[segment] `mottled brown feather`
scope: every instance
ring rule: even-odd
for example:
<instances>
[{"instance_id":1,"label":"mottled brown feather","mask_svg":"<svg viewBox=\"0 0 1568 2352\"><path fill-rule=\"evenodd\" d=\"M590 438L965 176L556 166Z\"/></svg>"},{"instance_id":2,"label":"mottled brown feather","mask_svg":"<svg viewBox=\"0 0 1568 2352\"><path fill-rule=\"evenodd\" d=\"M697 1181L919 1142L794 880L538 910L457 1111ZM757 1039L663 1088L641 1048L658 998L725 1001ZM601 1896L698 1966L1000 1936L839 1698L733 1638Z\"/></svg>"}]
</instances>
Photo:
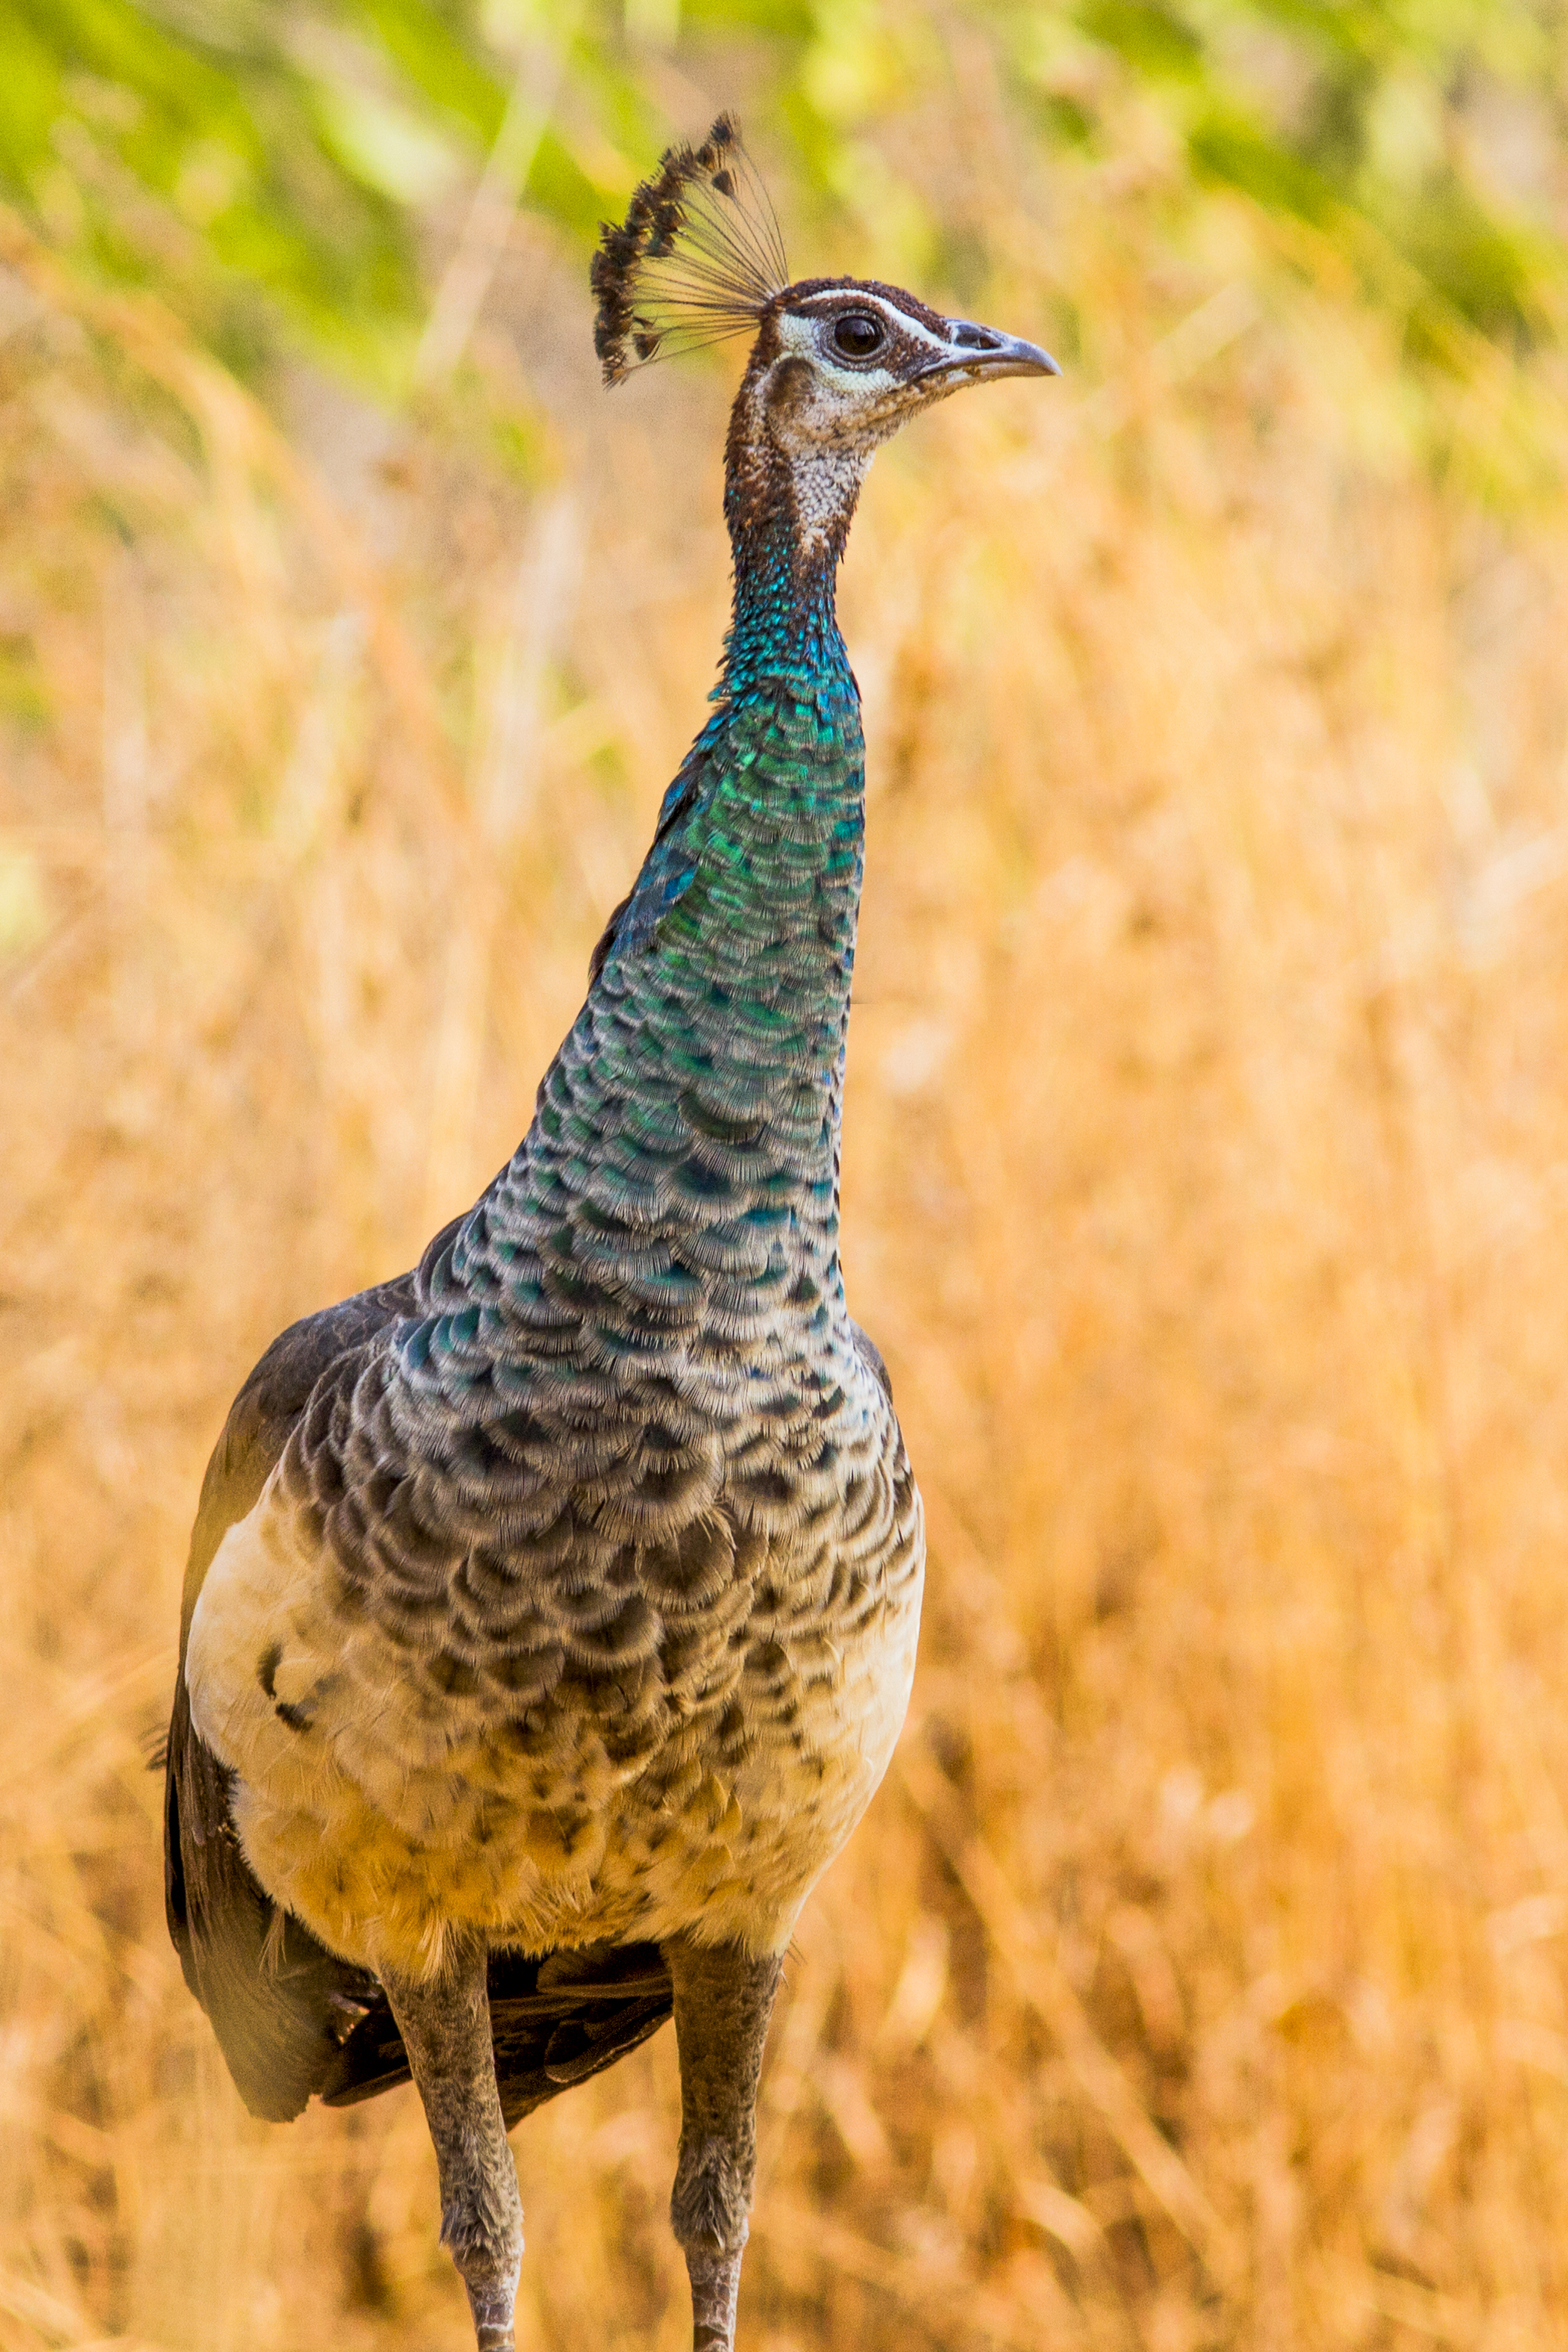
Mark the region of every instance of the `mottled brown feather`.
<instances>
[{"instance_id":1,"label":"mottled brown feather","mask_svg":"<svg viewBox=\"0 0 1568 2352\"><path fill-rule=\"evenodd\" d=\"M383 1991L373 1976L330 1953L300 1922L279 1911L247 1868L231 1818L231 1777L193 1729L184 1674L184 1640L205 1573L227 1529L249 1514L319 1385L341 1377L392 1322L416 1310L416 1273L411 1272L291 1325L266 1351L239 1391L206 1469L188 1558L182 1619L181 1660L165 1757L165 1886L167 1920L187 1986L209 2017L234 2081L250 2113L267 2121L297 2117L313 2094L334 2105L351 2104L409 2080L408 2061ZM670 1982L656 1947L637 1944L529 1958L500 1952L489 1962L492 2021L503 2109L509 2128L527 2112L635 2049L671 2014ZM437 1258L453 1227L432 1242L426 1262Z\"/></svg>"}]
</instances>

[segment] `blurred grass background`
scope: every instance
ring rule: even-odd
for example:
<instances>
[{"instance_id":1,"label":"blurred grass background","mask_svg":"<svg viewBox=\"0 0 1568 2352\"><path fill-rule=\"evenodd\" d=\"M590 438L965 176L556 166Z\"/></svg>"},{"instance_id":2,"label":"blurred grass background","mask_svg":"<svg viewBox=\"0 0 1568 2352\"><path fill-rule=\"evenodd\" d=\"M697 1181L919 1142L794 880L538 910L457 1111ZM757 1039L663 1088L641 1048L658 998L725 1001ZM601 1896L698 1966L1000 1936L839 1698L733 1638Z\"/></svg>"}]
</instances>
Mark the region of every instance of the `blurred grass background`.
<instances>
[{"instance_id":1,"label":"blurred grass background","mask_svg":"<svg viewBox=\"0 0 1568 2352\"><path fill-rule=\"evenodd\" d=\"M847 1110L845 1248L854 1308L886 1349L931 1516L930 1611L910 1727L882 1797L805 1917L772 2047L741 2337L750 2352L843 2347L1530 2347L1568 2343L1568 562L1563 496L1568 16L1559 0L0 0L0 2343L216 2352L467 2342L414 2095L272 2131L244 2117L163 1935L153 1741L171 1691L179 1571L202 1466L237 1381L284 1321L407 1264L510 1151L711 682L727 603L719 461L729 363L662 368L607 400L591 358L587 244L668 136L738 103L804 270L853 267L1052 344L1065 380L952 403L881 457L851 544L842 608L868 709L869 863ZM687 2296L664 2217L677 2126L668 2037L519 2131L528 2238L519 2346L682 2347Z\"/></svg>"}]
</instances>

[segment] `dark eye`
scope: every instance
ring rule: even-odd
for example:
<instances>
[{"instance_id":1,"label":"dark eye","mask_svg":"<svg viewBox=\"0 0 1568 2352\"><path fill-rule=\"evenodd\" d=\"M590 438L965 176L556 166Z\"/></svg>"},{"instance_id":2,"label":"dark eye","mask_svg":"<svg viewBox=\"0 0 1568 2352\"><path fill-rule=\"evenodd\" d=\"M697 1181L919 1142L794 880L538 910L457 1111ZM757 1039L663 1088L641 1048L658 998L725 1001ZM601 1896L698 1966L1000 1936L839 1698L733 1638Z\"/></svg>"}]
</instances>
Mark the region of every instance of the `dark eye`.
<instances>
[{"instance_id":1,"label":"dark eye","mask_svg":"<svg viewBox=\"0 0 1568 2352\"><path fill-rule=\"evenodd\" d=\"M863 312L850 312L837 320L832 333L834 348L846 357L858 360L867 358L878 350L885 339L883 326L872 316Z\"/></svg>"}]
</instances>

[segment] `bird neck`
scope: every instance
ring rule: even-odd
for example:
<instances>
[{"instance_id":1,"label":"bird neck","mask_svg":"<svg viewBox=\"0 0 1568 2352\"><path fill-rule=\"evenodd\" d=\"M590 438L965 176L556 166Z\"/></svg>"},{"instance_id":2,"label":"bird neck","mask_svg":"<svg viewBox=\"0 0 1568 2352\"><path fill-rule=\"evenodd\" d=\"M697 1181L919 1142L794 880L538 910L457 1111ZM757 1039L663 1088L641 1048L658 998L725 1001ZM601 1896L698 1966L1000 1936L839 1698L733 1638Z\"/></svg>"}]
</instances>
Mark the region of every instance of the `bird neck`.
<instances>
[{"instance_id":1,"label":"bird neck","mask_svg":"<svg viewBox=\"0 0 1568 2352\"><path fill-rule=\"evenodd\" d=\"M734 614L714 711L666 797L653 846L613 927L584 1003L542 1087L533 1124L518 1152L456 1234L432 1244L420 1281L437 1318L410 1346L407 1369L422 1386L462 1389L496 1356L570 1353L584 1328L616 1379L640 1380L718 1349L858 1377L837 1255L839 1114L863 846L863 750L858 693L833 613L832 567L816 563L785 530L738 547Z\"/></svg>"},{"instance_id":2,"label":"bird neck","mask_svg":"<svg viewBox=\"0 0 1568 2352\"><path fill-rule=\"evenodd\" d=\"M846 682L855 694L845 646L837 625L835 590L839 547L806 542L792 514L774 514L764 530L752 528L733 533L735 555L731 625L726 639L724 666L714 698L721 712L742 706L748 696L759 693L781 699L797 686L816 694Z\"/></svg>"},{"instance_id":3,"label":"bird neck","mask_svg":"<svg viewBox=\"0 0 1568 2352\"><path fill-rule=\"evenodd\" d=\"M637 958L649 988L648 1019L656 1032L667 1024L703 1066L698 1090L763 1123L777 1119L799 1141L806 1102L812 1108L813 1155L836 1176L839 1095L863 859L864 754L858 696L834 609L835 560L804 544L790 512L774 508L767 528L737 534L732 619L713 713L671 791L632 899L618 985L637 982Z\"/></svg>"}]
</instances>

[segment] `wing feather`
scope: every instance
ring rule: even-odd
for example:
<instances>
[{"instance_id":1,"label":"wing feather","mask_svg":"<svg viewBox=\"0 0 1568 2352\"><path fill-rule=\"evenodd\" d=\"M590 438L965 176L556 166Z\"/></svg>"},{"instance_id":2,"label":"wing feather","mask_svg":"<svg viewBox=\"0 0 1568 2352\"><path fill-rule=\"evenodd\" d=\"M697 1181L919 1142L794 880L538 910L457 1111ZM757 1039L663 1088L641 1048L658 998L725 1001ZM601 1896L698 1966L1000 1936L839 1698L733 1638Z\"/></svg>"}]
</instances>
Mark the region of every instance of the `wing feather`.
<instances>
[{"instance_id":1,"label":"wing feather","mask_svg":"<svg viewBox=\"0 0 1568 2352\"><path fill-rule=\"evenodd\" d=\"M295 2117L337 2064L343 2035L376 1990L374 1979L326 1951L304 1927L275 1906L248 1869L233 1826L229 1803L231 1778L193 1728L184 1668L189 1622L209 1566L226 1531L251 1511L320 1378L416 1304L412 1273L292 1325L268 1348L240 1391L207 1467L192 1538L183 1595L181 1655L165 1764L165 1886L167 1920L187 1986L207 2013L240 2095L252 2113L273 2121Z\"/></svg>"},{"instance_id":2,"label":"wing feather","mask_svg":"<svg viewBox=\"0 0 1568 2352\"><path fill-rule=\"evenodd\" d=\"M408 2063L384 1993L374 1977L337 1957L268 1895L247 1864L230 1814L231 1777L194 1730L184 1672L184 1642L205 1574L227 1529L249 1514L321 1381L342 1375L392 1322L418 1311L417 1276L412 1272L292 1325L268 1349L239 1392L207 1468L191 1544L184 1597L181 1656L165 1759L165 1886L167 1920L187 1986L209 2017L235 2084L250 2112L266 2120L292 2120L315 2094L332 2105L354 2103L409 2080ZM509 2128L525 2113L635 2049L671 2014L670 1981L656 1946L592 1947L540 1959L499 1953L491 1962L492 2020L503 2105ZM456 1229L448 1227L426 1254L429 1263Z\"/></svg>"}]
</instances>

